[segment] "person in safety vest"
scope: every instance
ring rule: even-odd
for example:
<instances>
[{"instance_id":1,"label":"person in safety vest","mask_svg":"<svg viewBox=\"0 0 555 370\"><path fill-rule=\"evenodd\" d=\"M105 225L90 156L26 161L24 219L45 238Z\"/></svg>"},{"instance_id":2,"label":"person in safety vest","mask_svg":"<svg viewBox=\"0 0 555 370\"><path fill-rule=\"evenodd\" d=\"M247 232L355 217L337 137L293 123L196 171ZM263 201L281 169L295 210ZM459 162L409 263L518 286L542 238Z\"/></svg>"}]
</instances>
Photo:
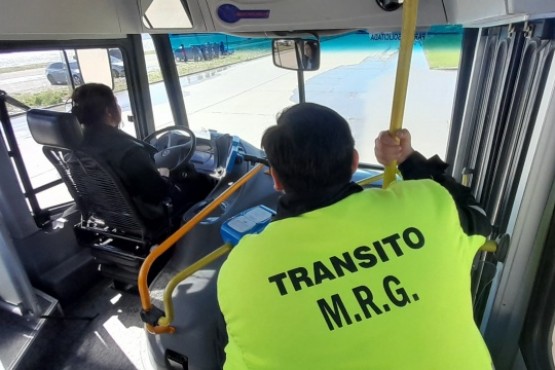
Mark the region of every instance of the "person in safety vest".
<instances>
[{"instance_id":1,"label":"person in safety vest","mask_svg":"<svg viewBox=\"0 0 555 370\"><path fill-rule=\"evenodd\" d=\"M279 201L276 218L260 234L245 236L233 250L222 267L218 279L218 300L226 325L227 337L225 370L248 369L306 369L484 370L492 368L489 352L473 320L470 275L473 258L490 232L490 223L469 190L444 173L447 166L437 156L428 160L412 149L409 131L401 130L394 137L383 131L375 141L376 158L384 165L397 161L404 180L393 183L386 189L363 189L350 181L358 163L358 156L347 121L331 109L313 103L302 103L285 110L277 119L277 125L267 129L262 139L276 190L285 192Z\"/></svg>"}]
</instances>

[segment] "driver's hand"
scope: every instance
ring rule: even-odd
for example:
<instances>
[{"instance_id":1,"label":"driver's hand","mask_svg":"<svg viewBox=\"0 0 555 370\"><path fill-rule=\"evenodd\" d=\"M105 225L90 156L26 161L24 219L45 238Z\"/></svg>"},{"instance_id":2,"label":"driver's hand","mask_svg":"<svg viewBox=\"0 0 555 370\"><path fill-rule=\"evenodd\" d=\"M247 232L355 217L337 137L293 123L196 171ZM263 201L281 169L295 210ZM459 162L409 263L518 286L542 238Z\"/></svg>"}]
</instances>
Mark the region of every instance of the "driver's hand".
<instances>
[{"instance_id":1,"label":"driver's hand","mask_svg":"<svg viewBox=\"0 0 555 370\"><path fill-rule=\"evenodd\" d=\"M167 168L159 168L157 169L160 175L164 177L169 177L170 175L170 170Z\"/></svg>"}]
</instances>

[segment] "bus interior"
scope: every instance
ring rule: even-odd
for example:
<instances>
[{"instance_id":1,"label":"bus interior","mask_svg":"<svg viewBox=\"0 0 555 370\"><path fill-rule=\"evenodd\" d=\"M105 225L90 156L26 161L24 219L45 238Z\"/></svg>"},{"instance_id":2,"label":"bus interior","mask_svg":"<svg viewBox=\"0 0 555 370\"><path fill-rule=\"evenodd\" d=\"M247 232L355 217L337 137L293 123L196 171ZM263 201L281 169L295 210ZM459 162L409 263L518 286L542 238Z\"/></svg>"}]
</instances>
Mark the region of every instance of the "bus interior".
<instances>
[{"instance_id":1,"label":"bus interior","mask_svg":"<svg viewBox=\"0 0 555 370\"><path fill-rule=\"evenodd\" d=\"M555 369L555 186L555 119L555 3L545 0L350 0L291 1L147 0L52 1L6 0L0 4L0 336L0 369L220 369L224 357L215 287L218 271L226 256L221 231L231 219L258 205L256 217L266 221L275 209L279 195L274 189L260 142L264 130L275 123L276 115L288 106L304 101L319 103L338 111L350 124L362 164L352 179L368 186L380 186L383 169L374 158L373 143L378 133L390 126L401 45L404 9L415 3L416 28L411 46L406 101L399 114L413 136L413 146L427 156L437 154L450 164L449 174L469 188L491 218L493 247L477 253L471 272L474 316L498 370ZM81 127L71 112L71 94L76 87L93 81L111 86L122 110L122 131L157 148L156 164L186 178L190 167L210 181L204 198L178 216L153 225L145 221L116 177L100 159L80 149Z\"/></svg>"}]
</instances>

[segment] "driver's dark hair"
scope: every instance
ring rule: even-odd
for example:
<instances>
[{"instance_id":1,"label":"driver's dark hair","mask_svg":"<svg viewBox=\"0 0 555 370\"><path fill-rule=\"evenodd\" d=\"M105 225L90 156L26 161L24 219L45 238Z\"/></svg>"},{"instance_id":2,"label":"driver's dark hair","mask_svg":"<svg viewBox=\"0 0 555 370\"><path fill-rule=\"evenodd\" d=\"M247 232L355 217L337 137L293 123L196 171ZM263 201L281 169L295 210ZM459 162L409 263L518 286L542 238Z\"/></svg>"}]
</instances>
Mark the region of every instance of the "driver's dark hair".
<instances>
[{"instance_id":1,"label":"driver's dark hair","mask_svg":"<svg viewBox=\"0 0 555 370\"><path fill-rule=\"evenodd\" d=\"M79 122L86 126L93 126L103 124L106 117L107 110L117 110L117 101L111 88L103 84L93 83L89 83L80 86L75 89L72 95L72 104L73 102L72 112L77 118Z\"/></svg>"},{"instance_id":2,"label":"driver's dark hair","mask_svg":"<svg viewBox=\"0 0 555 370\"><path fill-rule=\"evenodd\" d=\"M332 109L313 103L301 103L288 108L281 112L277 119L277 125L267 129L262 138L262 145L272 169L276 172L286 192L308 193L338 185L346 184L350 181L352 174L352 168L354 141L347 121Z\"/></svg>"}]
</instances>

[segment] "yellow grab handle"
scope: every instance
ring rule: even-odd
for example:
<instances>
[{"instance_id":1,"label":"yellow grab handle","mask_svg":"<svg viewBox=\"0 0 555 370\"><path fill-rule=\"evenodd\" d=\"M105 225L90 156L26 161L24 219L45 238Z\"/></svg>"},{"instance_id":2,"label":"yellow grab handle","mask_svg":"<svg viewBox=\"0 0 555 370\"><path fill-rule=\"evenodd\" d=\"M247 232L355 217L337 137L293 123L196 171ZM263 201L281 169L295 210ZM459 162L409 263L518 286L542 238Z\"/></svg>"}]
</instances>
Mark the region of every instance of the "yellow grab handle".
<instances>
[{"instance_id":1,"label":"yellow grab handle","mask_svg":"<svg viewBox=\"0 0 555 370\"><path fill-rule=\"evenodd\" d=\"M145 324L145 328L149 333L154 334L171 334L175 333L175 328L171 326L154 326L149 324Z\"/></svg>"},{"instance_id":2,"label":"yellow grab handle","mask_svg":"<svg viewBox=\"0 0 555 370\"><path fill-rule=\"evenodd\" d=\"M220 257L230 252L232 248L231 244L225 244L189 266L174 276L167 285L163 296L165 316L162 316L158 321L158 325L163 326L169 326L173 320L174 316L174 312L172 298L172 293L178 284L197 271L211 263Z\"/></svg>"},{"instance_id":3,"label":"yellow grab handle","mask_svg":"<svg viewBox=\"0 0 555 370\"><path fill-rule=\"evenodd\" d=\"M265 167L261 164L258 164L244 175L198 213L190 220L171 235L148 255L144 261L141 267L138 278L138 285L141 302L142 307L144 311L150 311L152 306L147 281L147 275L154 261L172 246L202 220L213 211L224 201L229 198L232 194L252 178ZM151 331L152 326L147 325L147 329Z\"/></svg>"},{"instance_id":4,"label":"yellow grab handle","mask_svg":"<svg viewBox=\"0 0 555 370\"><path fill-rule=\"evenodd\" d=\"M385 174L379 174L368 178L357 181L357 184L361 186L363 186L371 184L380 180L383 179L384 175Z\"/></svg>"},{"instance_id":5,"label":"yellow grab handle","mask_svg":"<svg viewBox=\"0 0 555 370\"><path fill-rule=\"evenodd\" d=\"M402 16L403 20L399 56L397 68L391 119L389 131L393 134L402 128L403 117L404 113L411 59L413 47L418 7L418 0L405 0L403 4L403 11ZM391 182L395 181L397 163L395 161L386 166L384 174L383 188L387 188Z\"/></svg>"},{"instance_id":6,"label":"yellow grab handle","mask_svg":"<svg viewBox=\"0 0 555 370\"><path fill-rule=\"evenodd\" d=\"M495 241L491 240L487 240L479 249L481 251L489 252L491 253L495 253L497 250L498 249L498 245Z\"/></svg>"}]
</instances>

